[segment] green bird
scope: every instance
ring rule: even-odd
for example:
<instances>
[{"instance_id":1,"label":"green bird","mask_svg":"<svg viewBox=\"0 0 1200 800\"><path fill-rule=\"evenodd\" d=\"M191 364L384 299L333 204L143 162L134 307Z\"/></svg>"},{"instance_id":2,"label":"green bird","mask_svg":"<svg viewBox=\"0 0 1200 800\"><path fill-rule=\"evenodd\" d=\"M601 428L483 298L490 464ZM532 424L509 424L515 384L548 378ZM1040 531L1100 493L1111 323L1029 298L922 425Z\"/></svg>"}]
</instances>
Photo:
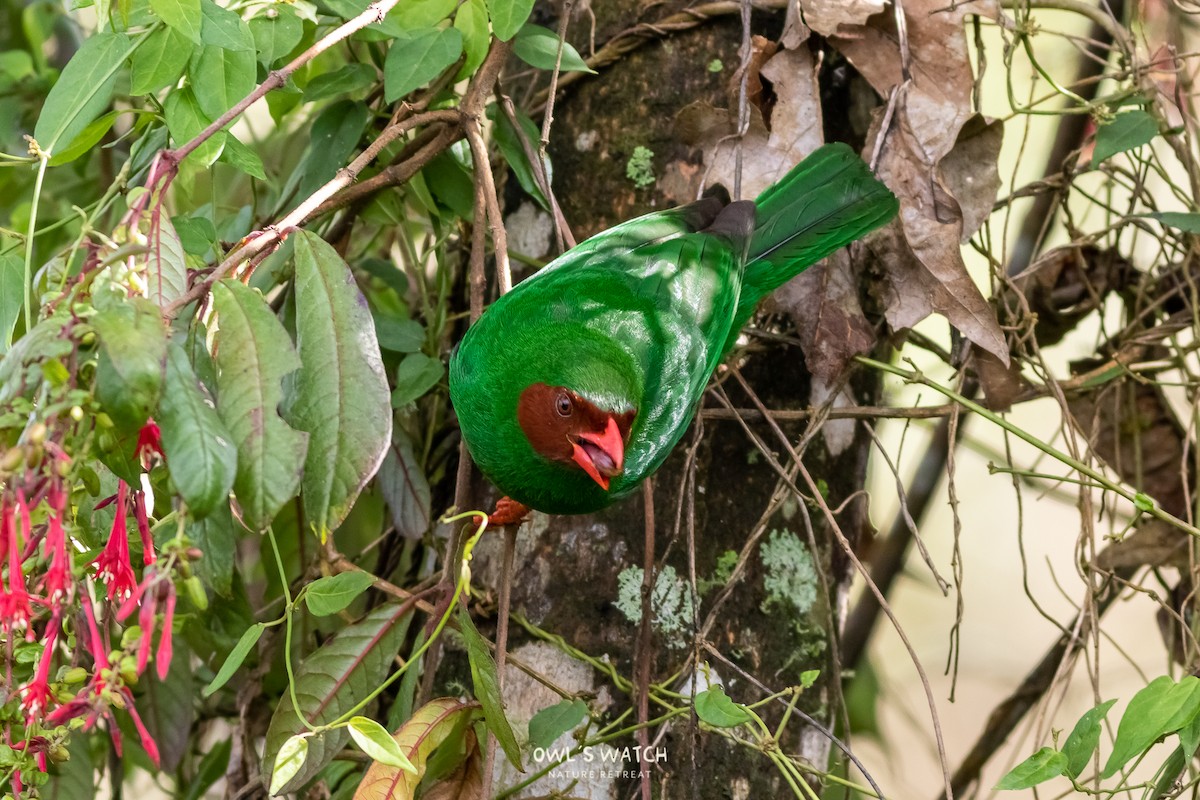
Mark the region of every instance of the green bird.
<instances>
[{"instance_id":1,"label":"green bird","mask_svg":"<svg viewBox=\"0 0 1200 800\"><path fill-rule=\"evenodd\" d=\"M502 502L494 521L518 521L527 507L555 514L592 513L631 493L662 464L687 429L711 376L762 298L818 260L888 222L897 212L899 202L847 145L833 143L819 148L753 202L710 196L684 206L639 217L595 235L558 258L493 303L462 339L450 361L450 393L464 439L477 466L513 503Z\"/></svg>"}]
</instances>

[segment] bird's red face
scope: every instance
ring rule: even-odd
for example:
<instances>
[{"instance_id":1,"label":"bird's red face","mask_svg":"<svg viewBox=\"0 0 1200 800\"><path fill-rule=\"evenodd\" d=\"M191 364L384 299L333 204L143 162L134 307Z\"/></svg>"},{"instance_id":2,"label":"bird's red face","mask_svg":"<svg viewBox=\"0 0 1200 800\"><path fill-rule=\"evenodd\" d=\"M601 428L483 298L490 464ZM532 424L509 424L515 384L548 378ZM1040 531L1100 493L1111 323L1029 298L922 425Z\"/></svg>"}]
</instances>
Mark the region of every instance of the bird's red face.
<instances>
[{"instance_id":1,"label":"bird's red face","mask_svg":"<svg viewBox=\"0 0 1200 800\"><path fill-rule=\"evenodd\" d=\"M578 467L607 492L611 479L623 473L625 447L636 412L632 410L613 412L600 409L595 404L566 388L537 383L526 388L519 398L517 412L519 424L535 451L548 459Z\"/></svg>"}]
</instances>

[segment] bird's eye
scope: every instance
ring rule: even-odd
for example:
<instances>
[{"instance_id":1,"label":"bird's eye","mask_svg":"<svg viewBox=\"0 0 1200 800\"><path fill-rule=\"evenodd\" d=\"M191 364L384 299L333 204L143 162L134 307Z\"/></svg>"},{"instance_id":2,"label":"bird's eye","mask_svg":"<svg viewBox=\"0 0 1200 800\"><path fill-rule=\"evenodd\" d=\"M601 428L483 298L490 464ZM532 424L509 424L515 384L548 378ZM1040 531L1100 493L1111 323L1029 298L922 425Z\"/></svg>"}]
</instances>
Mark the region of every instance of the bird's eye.
<instances>
[{"instance_id":1,"label":"bird's eye","mask_svg":"<svg viewBox=\"0 0 1200 800\"><path fill-rule=\"evenodd\" d=\"M565 394L559 394L556 399L556 409L559 415L564 417L572 415L573 405L569 396Z\"/></svg>"}]
</instances>

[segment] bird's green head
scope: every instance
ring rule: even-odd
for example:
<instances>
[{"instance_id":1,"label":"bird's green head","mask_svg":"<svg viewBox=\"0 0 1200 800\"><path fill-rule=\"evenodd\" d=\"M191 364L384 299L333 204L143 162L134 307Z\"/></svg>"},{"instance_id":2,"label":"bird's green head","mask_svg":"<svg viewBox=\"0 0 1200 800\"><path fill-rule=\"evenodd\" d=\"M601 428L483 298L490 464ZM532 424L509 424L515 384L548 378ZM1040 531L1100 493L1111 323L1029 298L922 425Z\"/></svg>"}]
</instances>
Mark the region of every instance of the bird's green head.
<instances>
[{"instance_id":1,"label":"bird's green head","mask_svg":"<svg viewBox=\"0 0 1200 800\"><path fill-rule=\"evenodd\" d=\"M552 323L490 332L486 314L464 339L451 361L451 394L467 444L478 466L505 494L533 508L553 513L574 513L602 508L625 486L626 451L636 431L641 388L630 357L607 337L579 326L559 326Z\"/></svg>"}]
</instances>

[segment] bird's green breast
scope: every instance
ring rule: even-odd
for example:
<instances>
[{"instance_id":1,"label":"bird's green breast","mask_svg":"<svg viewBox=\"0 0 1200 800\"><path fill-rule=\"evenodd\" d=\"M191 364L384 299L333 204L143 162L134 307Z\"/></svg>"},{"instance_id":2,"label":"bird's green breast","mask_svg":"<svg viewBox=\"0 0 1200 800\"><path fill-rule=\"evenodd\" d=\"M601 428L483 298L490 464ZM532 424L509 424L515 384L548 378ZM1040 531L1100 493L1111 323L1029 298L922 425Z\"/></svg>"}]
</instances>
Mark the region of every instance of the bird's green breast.
<instances>
[{"instance_id":1,"label":"bird's green breast","mask_svg":"<svg viewBox=\"0 0 1200 800\"><path fill-rule=\"evenodd\" d=\"M679 230L633 247L626 225L599 235L541 271L495 303L468 332L451 361L451 394L465 439L479 468L507 495L531 507L552 513L581 513L596 510L631 492L642 480L658 468L687 428L706 384L720 357L738 300L740 264L724 238ZM631 403L637 414L626 445L624 471L605 492L580 469L547 460L532 449L516 421L516 406L521 390L536 382L570 387L601 405Z\"/></svg>"}]
</instances>

